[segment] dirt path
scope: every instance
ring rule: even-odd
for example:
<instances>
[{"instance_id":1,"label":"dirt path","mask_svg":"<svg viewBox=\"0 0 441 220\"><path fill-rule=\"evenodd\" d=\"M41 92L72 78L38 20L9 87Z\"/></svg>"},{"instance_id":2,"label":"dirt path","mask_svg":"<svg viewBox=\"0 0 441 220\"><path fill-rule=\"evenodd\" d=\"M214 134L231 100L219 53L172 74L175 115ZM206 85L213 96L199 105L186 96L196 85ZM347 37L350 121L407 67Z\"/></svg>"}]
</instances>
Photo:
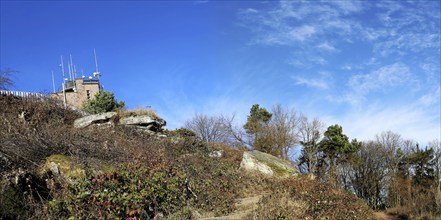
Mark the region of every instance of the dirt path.
<instances>
[{"instance_id":1,"label":"dirt path","mask_svg":"<svg viewBox=\"0 0 441 220\"><path fill-rule=\"evenodd\" d=\"M399 220L396 216L389 214L385 212L375 212L374 214L377 220Z\"/></svg>"}]
</instances>

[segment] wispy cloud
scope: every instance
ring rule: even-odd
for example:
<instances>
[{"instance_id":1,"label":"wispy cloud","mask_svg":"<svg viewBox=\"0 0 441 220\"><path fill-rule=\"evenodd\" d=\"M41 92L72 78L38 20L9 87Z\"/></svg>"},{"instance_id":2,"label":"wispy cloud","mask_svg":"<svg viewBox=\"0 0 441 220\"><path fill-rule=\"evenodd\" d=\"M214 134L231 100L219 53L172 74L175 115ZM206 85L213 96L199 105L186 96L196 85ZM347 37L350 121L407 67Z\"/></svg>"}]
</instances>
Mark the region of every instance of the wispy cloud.
<instances>
[{"instance_id":1,"label":"wispy cloud","mask_svg":"<svg viewBox=\"0 0 441 220\"><path fill-rule=\"evenodd\" d=\"M309 25L305 25L294 29L290 31L288 36L290 40L292 37L292 39L300 41L304 41L305 39L311 37L314 33L315 35L316 31L315 27Z\"/></svg>"},{"instance_id":2,"label":"wispy cloud","mask_svg":"<svg viewBox=\"0 0 441 220\"><path fill-rule=\"evenodd\" d=\"M349 0L345 0L347 1L327 1L331 4L333 4L335 5L343 11L343 13L347 14L349 13L362 11L364 7L363 6L363 2L361 1Z\"/></svg>"},{"instance_id":3,"label":"wispy cloud","mask_svg":"<svg viewBox=\"0 0 441 220\"><path fill-rule=\"evenodd\" d=\"M335 52L336 50L336 49L333 45L328 42L324 42L322 43L318 45L317 44L317 48L328 52Z\"/></svg>"},{"instance_id":4,"label":"wispy cloud","mask_svg":"<svg viewBox=\"0 0 441 220\"><path fill-rule=\"evenodd\" d=\"M291 71L297 73L291 77L296 88L307 87L311 89L298 91L299 96L307 96L320 93L321 96L313 99L328 100L329 109L333 109L327 121L340 123L356 137L364 139L373 138L375 134L385 130L397 131L407 137L420 141L426 141L439 137L440 129L440 70L441 38L440 29L441 18L439 1L330 1L324 0L319 2L315 1L281 1L271 9L245 12L241 17L252 35L250 40L256 45L274 46L273 49L284 48L278 51L288 51L285 60ZM314 102L310 109L321 109L320 100ZM326 69L329 73L328 79L319 73ZM340 117L337 112L344 112ZM321 114L327 115L326 111Z\"/></svg>"},{"instance_id":5,"label":"wispy cloud","mask_svg":"<svg viewBox=\"0 0 441 220\"><path fill-rule=\"evenodd\" d=\"M354 105L359 104L365 100L365 96L369 93L375 91L381 90L385 88L389 88L413 82L412 75L410 71L409 67L404 64L400 63L395 63L380 68L370 73L364 74L356 74L350 77L348 84L349 88L348 92L343 99L348 102Z\"/></svg>"},{"instance_id":6,"label":"wispy cloud","mask_svg":"<svg viewBox=\"0 0 441 220\"><path fill-rule=\"evenodd\" d=\"M309 87L320 89L327 89L329 88L329 84L327 80L323 78L308 78L300 76L293 76L292 78L294 81L296 85L303 85Z\"/></svg>"},{"instance_id":7,"label":"wispy cloud","mask_svg":"<svg viewBox=\"0 0 441 220\"><path fill-rule=\"evenodd\" d=\"M422 96L418 99L418 103L419 103L424 106L432 106L440 103L441 101L441 86L436 87L431 91L430 91Z\"/></svg>"},{"instance_id":8,"label":"wispy cloud","mask_svg":"<svg viewBox=\"0 0 441 220\"><path fill-rule=\"evenodd\" d=\"M205 4L209 2L209 0L196 0L192 2L195 4Z\"/></svg>"},{"instance_id":9,"label":"wispy cloud","mask_svg":"<svg viewBox=\"0 0 441 220\"><path fill-rule=\"evenodd\" d=\"M298 41L302 42L308 40L316 35L323 35L332 32L340 36L350 34L353 28L357 26L353 20L345 18L343 15L360 12L363 8L361 2L353 1L325 1L319 4L314 2L290 1L281 1L278 7L273 10L261 12L249 9L241 11L241 15L244 21L254 25L245 25L257 33L256 38L254 42L263 44L276 45L287 45L294 46Z\"/></svg>"},{"instance_id":10,"label":"wispy cloud","mask_svg":"<svg viewBox=\"0 0 441 220\"><path fill-rule=\"evenodd\" d=\"M350 110L341 116L334 116L322 117L327 124L333 124L337 123L343 126L345 132L352 138L356 138L360 140L368 140L373 139L379 132L390 130L398 133L407 138L412 139L420 143L426 143L436 138L440 138L441 129L440 122L440 110L434 112L426 109L428 108L414 104L408 104L410 105L392 106L380 106L370 105L365 107L364 111Z\"/></svg>"}]
</instances>

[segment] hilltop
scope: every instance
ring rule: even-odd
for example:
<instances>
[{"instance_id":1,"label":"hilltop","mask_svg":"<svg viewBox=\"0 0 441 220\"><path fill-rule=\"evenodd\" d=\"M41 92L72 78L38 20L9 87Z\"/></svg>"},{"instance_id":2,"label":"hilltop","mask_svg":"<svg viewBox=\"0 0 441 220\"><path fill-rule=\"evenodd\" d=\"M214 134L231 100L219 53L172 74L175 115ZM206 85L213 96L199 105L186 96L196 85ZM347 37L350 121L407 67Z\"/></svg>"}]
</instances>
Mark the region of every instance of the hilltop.
<instances>
[{"instance_id":1,"label":"hilltop","mask_svg":"<svg viewBox=\"0 0 441 220\"><path fill-rule=\"evenodd\" d=\"M280 178L267 176L242 170L240 166L245 149L239 149L223 144L207 144L196 137L191 131L184 129L171 131L158 129L155 133L131 126L124 126L116 122L126 115L120 111L111 119L116 123L75 129L74 121L83 116L78 112L63 108L59 102L49 99L39 101L9 96L0 96L0 171L1 177L0 218L5 219L176 219L368 219L374 218L373 213L365 203L349 192L301 175ZM212 152L221 152L218 156Z\"/></svg>"}]
</instances>

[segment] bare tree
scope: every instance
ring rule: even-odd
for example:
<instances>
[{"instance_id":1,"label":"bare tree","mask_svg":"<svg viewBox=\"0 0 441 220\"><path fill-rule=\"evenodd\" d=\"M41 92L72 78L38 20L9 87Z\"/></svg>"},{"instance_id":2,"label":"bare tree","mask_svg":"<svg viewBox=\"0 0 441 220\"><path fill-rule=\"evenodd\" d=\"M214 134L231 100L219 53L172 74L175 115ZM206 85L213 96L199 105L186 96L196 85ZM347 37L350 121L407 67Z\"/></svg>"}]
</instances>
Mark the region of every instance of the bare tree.
<instances>
[{"instance_id":1,"label":"bare tree","mask_svg":"<svg viewBox=\"0 0 441 220\"><path fill-rule=\"evenodd\" d=\"M251 143L251 138L249 138L250 135L244 130L243 126L239 126L234 123L235 115L234 113L232 116L227 116L221 115L223 126L223 127L226 131L226 138L224 139L225 143L229 144L232 146L239 148L251 148L252 144Z\"/></svg>"},{"instance_id":2,"label":"bare tree","mask_svg":"<svg viewBox=\"0 0 441 220\"><path fill-rule=\"evenodd\" d=\"M406 145L401 137L401 135L397 133L395 133L391 131L387 131L375 136L376 137L376 142L382 146L383 148L387 150L388 154L387 158L385 159L388 161L388 165L392 176L393 175L397 172L397 171L400 160L396 157L398 149L399 150L405 150L400 148L402 147L400 146ZM411 145L413 144L408 141L407 145Z\"/></svg>"},{"instance_id":3,"label":"bare tree","mask_svg":"<svg viewBox=\"0 0 441 220\"><path fill-rule=\"evenodd\" d=\"M299 163L299 168L302 173L308 173L312 178L316 174L320 156L319 155L320 150L319 143L323 136L325 126L323 122L316 118L310 122L306 116L302 116L300 119L299 129L300 137L300 143L303 147L302 152Z\"/></svg>"},{"instance_id":4,"label":"bare tree","mask_svg":"<svg viewBox=\"0 0 441 220\"><path fill-rule=\"evenodd\" d=\"M193 118L185 123L184 127L195 132L197 136L201 138L204 141L208 143L219 142L224 142L228 135L228 130L225 126L224 120L225 118L221 116L209 116L197 113Z\"/></svg>"},{"instance_id":5,"label":"bare tree","mask_svg":"<svg viewBox=\"0 0 441 220\"><path fill-rule=\"evenodd\" d=\"M17 71L7 68L5 69L0 71L0 89L6 90L14 84L12 78L11 80L11 75L17 72Z\"/></svg>"},{"instance_id":6,"label":"bare tree","mask_svg":"<svg viewBox=\"0 0 441 220\"><path fill-rule=\"evenodd\" d=\"M385 193L387 190L388 173L387 168L387 159L388 153L387 149L377 142L373 141L363 142L361 149L356 154L357 160L352 163L353 172L352 173L351 180L353 189L357 196L367 201L370 207L375 209L384 207L386 200Z\"/></svg>"},{"instance_id":7,"label":"bare tree","mask_svg":"<svg viewBox=\"0 0 441 220\"><path fill-rule=\"evenodd\" d=\"M280 157L284 159L289 160L289 150L295 146L299 141L299 134L298 129L300 122L300 118L297 113L294 109L284 109L280 104L273 106L272 111L273 115L269 123L269 133L273 140L273 147L278 153Z\"/></svg>"},{"instance_id":8,"label":"bare tree","mask_svg":"<svg viewBox=\"0 0 441 220\"><path fill-rule=\"evenodd\" d=\"M388 196L389 198L388 205L396 205L400 203L400 198L401 196L399 192L400 190L400 184L402 184L402 179L398 177L398 171L400 163L404 154L402 154L402 147L404 142L400 134L390 131L386 131L376 135L376 141L380 146L386 150L387 154L385 160L387 161L388 177L389 179L388 184L389 192ZM409 140L407 145L413 145Z\"/></svg>"}]
</instances>

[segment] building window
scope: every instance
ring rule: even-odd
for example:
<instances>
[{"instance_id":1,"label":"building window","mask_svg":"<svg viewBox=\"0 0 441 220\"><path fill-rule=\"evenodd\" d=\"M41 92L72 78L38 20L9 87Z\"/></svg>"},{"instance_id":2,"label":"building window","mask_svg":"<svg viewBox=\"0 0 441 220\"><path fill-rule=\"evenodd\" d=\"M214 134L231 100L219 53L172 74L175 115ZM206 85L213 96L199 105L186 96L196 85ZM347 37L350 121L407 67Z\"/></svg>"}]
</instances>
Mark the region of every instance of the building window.
<instances>
[{"instance_id":1,"label":"building window","mask_svg":"<svg viewBox=\"0 0 441 220\"><path fill-rule=\"evenodd\" d=\"M90 99L90 90L86 90L87 98L88 99Z\"/></svg>"}]
</instances>

